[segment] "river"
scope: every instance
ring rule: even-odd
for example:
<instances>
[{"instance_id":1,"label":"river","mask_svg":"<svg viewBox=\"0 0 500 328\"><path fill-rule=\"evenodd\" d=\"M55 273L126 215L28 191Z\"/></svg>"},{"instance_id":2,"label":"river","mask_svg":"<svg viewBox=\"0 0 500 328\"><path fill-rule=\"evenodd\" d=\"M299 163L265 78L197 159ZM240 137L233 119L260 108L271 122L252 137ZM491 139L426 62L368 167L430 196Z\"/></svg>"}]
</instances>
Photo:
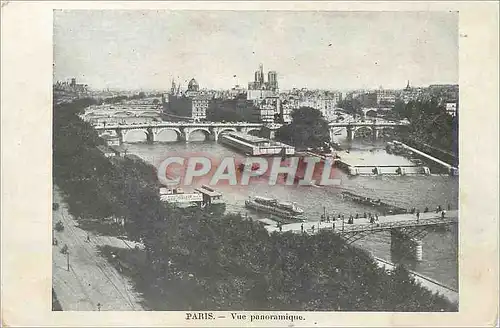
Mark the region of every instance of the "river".
<instances>
[{"instance_id":1,"label":"river","mask_svg":"<svg viewBox=\"0 0 500 328\"><path fill-rule=\"evenodd\" d=\"M247 186L217 186L217 190L221 191L227 203L227 211L232 212L248 213L250 217L266 218L244 208L244 201L250 196L271 196L281 200L295 202L303 208L308 217L314 217L316 221L324 211L331 215L373 212L373 209L353 202L343 200L340 195L340 191L350 191L357 194L378 199L405 208L416 208L422 211L426 207L432 210L439 205L445 207L449 205L454 209L458 208L458 177L438 175L424 176L363 176L351 177L341 172L335 172L342 182L337 186L289 186L281 184L270 186L266 183L251 183ZM404 263L411 269L458 290L458 226L453 226L446 228L435 228L423 238L423 260L419 262L408 258L403 255L390 252L390 232L375 233L355 243L369 251L375 256L396 263ZM228 156L241 158L241 154L218 143L204 140L203 132L193 132L189 143L175 141L176 135L171 131L172 135L163 136L163 140L172 142L159 142L152 144L141 142L145 136L141 133L129 133L125 146L128 153L136 155L156 166L167 157L177 153L192 154L207 154L213 158L220 158ZM368 144L355 140L350 146L350 156L367 163L374 160L378 163L405 164L406 159L385 153L383 142ZM339 142L345 143L345 133L337 136Z\"/></svg>"}]
</instances>

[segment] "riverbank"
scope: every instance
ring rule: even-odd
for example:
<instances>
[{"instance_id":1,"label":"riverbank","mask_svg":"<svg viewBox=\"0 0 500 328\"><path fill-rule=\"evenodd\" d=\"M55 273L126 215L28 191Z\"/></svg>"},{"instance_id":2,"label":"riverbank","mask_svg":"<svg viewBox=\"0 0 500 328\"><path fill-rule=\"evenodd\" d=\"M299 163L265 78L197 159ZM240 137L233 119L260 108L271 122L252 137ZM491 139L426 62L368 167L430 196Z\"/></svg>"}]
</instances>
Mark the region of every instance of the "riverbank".
<instances>
[{"instance_id":1,"label":"riverbank","mask_svg":"<svg viewBox=\"0 0 500 328\"><path fill-rule=\"evenodd\" d=\"M458 291L435 280L429 277L423 275L409 269L410 276L420 283L420 285L433 292L443 296L458 307L459 299L459 295ZM375 258L376 263L379 267L389 271L390 270L394 270L396 266L395 264L380 258Z\"/></svg>"}]
</instances>

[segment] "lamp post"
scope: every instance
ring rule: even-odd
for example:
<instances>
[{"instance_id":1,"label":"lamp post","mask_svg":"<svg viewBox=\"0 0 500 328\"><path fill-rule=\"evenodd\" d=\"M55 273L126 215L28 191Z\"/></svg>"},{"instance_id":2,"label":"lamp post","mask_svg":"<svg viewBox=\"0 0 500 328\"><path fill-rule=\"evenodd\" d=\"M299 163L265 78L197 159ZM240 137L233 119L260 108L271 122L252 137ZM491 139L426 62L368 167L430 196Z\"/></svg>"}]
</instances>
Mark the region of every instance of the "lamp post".
<instances>
[{"instance_id":1,"label":"lamp post","mask_svg":"<svg viewBox=\"0 0 500 328\"><path fill-rule=\"evenodd\" d=\"M70 267L69 256L69 249L66 254L67 256L67 271L70 271Z\"/></svg>"}]
</instances>

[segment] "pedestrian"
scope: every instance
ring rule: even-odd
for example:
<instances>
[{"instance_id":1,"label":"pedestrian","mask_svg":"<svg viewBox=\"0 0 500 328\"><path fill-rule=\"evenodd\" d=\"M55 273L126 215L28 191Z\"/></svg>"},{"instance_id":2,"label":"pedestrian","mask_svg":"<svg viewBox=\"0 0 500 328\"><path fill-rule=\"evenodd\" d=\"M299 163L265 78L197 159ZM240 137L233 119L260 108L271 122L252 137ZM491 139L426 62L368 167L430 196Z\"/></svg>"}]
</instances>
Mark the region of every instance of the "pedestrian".
<instances>
[{"instance_id":1,"label":"pedestrian","mask_svg":"<svg viewBox=\"0 0 500 328\"><path fill-rule=\"evenodd\" d=\"M313 224L311 228L312 232L313 233L314 233L315 227Z\"/></svg>"},{"instance_id":2,"label":"pedestrian","mask_svg":"<svg viewBox=\"0 0 500 328\"><path fill-rule=\"evenodd\" d=\"M367 216L367 213L365 211L364 213L364 217L366 220Z\"/></svg>"},{"instance_id":3,"label":"pedestrian","mask_svg":"<svg viewBox=\"0 0 500 328\"><path fill-rule=\"evenodd\" d=\"M441 215L442 218L444 219L446 212L447 211L442 210Z\"/></svg>"},{"instance_id":4,"label":"pedestrian","mask_svg":"<svg viewBox=\"0 0 500 328\"><path fill-rule=\"evenodd\" d=\"M330 221L330 217L331 216L327 215L327 220L328 224Z\"/></svg>"},{"instance_id":5,"label":"pedestrian","mask_svg":"<svg viewBox=\"0 0 500 328\"><path fill-rule=\"evenodd\" d=\"M98 303L97 304L98 311L102 310L101 309L101 305L102 304Z\"/></svg>"},{"instance_id":6,"label":"pedestrian","mask_svg":"<svg viewBox=\"0 0 500 328\"><path fill-rule=\"evenodd\" d=\"M87 242L90 242L90 236L91 235L87 234Z\"/></svg>"},{"instance_id":7,"label":"pedestrian","mask_svg":"<svg viewBox=\"0 0 500 328\"><path fill-rule=\"evenodd\" d=\"M282 226L280 223L279 227L279 231L282 232Z\"/></svg>"},{"instance_id":8,"label":"pedestrian","mask_svg":"<svg viewBox=\"0 0 500 328\"><path fill-rule=\"evenodd\" d=\"M301 225L301 231L303 234L304 231L304 227L302 223Z\"/></svg>"},{"instance_id":9,"label":"pedestrian","mask_svg":"<svg viewBox=\"0 0 500 328\"><path fill-rule=\"evenodd\" d=\"M417 218L417 224L419 222L420 214L420 213L418 210L416 214Z\"/></svg>"},{"instance_id":10,"label":"pedestrian","mask_svg":"<svg viewBox=\"0 0 500 328\"><path fill-rule=\"evenodd\" d=\"M335 221L334 223L333 221L332 226L333 231L335 231Z\"/></svg>"}]
</instances>

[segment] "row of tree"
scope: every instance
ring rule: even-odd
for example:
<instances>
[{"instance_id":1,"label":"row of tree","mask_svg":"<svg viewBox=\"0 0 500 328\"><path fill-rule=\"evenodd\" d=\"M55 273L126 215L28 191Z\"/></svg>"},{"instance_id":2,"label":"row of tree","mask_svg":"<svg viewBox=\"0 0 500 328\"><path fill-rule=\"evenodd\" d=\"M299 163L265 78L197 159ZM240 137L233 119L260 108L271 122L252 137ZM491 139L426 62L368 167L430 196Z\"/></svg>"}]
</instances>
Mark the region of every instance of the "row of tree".
<instances>
[{"instance_id":1,"label":"row of tree","mask_svg":"<svg viewBox=\"0 0 500 328\"><path fill-rule=\"evenodd\" d=\"M77 116L93 100L83 99L70 104L57 105L54 109L54 182L62 190L71 213L80 219L99 219L114 216L126 218L125 227L130 238L145 243L146 258L125 270L136 282L138 290L147 296L151 308L157 310L318 310L429 311L457 311L456 306L416 284L402 266L390 274L378 267L369 254L346 243L335 235L324 232L312 236L304 234L269 234L261 224L234 214L218 216L202 210L187 212L168 206L160 201L155 168L138 160L105 158L95 147L103 143L91 127ZM310 120L298 111L295 118ZM299 135L310 133L302 130Z\"/></svg>"}]
</instances>

